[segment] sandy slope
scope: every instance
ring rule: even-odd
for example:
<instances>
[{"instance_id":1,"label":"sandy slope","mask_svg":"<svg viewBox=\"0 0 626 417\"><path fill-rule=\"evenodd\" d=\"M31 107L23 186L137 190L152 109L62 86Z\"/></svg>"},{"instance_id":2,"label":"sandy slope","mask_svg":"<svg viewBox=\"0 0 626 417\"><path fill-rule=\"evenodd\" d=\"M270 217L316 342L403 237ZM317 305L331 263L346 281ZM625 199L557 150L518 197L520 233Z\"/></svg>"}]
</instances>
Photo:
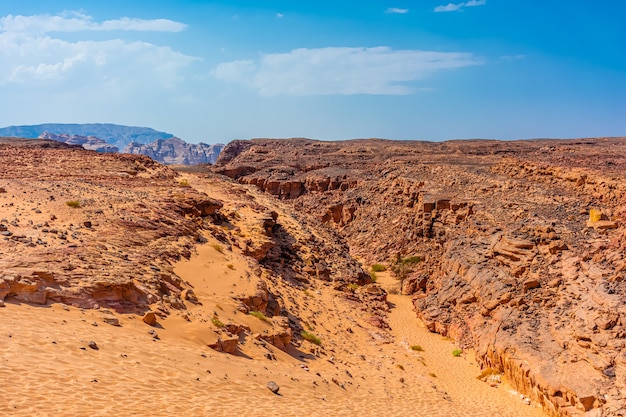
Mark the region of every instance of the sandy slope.
<instances>
[{"instance_id":1,"label":"sandy slope","mask_svg":"<svg viewBox=\"0 0 626 417\"><path fill-rule=\"evenodd\" d=\"M533 406L528 406L504 387L492 388L475 378L480 372L469 356L454 359L451 342L420 328L410 308L410 298L391 294L388 299L393 305L389 319L391 331L388 335L368 324L358 307L342 298L328 285L314 281L306 291L280 282L273 283L273 291L280 291L287 307L301 309L305 323L322 339L322 348L305 341L285 352L257 340L253 335L272 331L274 325L237 311L232 295L250 290L250 263L240 252L218 249L216 240L207 234L208 243L198 247L195 256L177 265L175 271L193 287L199 304L187 303L187 311L175 312L152 328L135 315L120 315L103 310L82 310L57 304L45 307L36 307L9 302L0 311L0 378L2 390L0 412L20 416L69 415L73 416L124 415L154 416L225 415L303 416L322 413L330 416L366 415L407 416L538 416L543 414ZM206 346L215 338L215 326L210 319L216 316L222 321L248 325L251 333L240 337L238 354L230 355L216 352ZM218 199L222 191L195 178L194 185ZM280 385L280 395L274 395L265 386L270 379ZM389 287L396 284L387 274L379 274L382 285ZM108 325L102 319L118 317L120 326ZM419 343L425 351L416 353L408 347ZM89 348L89 341L94 341L99 349Z\"/></svg>"}]
</instances>

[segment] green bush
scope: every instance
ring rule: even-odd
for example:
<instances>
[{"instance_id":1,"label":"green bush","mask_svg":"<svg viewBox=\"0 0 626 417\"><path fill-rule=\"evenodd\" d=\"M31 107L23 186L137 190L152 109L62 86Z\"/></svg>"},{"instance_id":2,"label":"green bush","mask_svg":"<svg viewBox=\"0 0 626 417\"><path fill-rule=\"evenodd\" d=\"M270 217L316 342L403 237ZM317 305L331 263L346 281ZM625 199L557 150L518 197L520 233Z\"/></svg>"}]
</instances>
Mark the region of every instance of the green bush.
<instances>
[{"instance_id":1,"label":"green bush","mask_svg":"<svg viewBox=\"0 0 626 417\"><path fill-rule=\"evenodd\" d=\"M216 316L215 316L211 318L211 320L212 324L219 328L220 328L224 327L224 323L220 321L220 319Z\"/></svg>"},{"instance_id":2,"label":"green bush","mask_svg":"<svg viewBox=\"0 0 626 417\"><path fill-rule=\"evenodd\" d=\"M269 318L265 316L265 314L259 311L252 311L248 314L259 319L265 322L269 323L270 321L270 319Z\"/></svg>"},{"instance_id":3,"label":"green bush","mask_svg":"<svg viewBox=\"0 0 626 417\"><path fill-rule=\"evenodd\" d=\"M463 350L461 349L455 349L452 351L452 355L455 357L460 357L463 352Z\"/></svg>"},{"instance_id":4,"label":"green bush","mask_svg":"<svg viewBox=\"0 0 626 417\"><path fill-rule=\"evenodd\" d=\"M375 272L370 272L370 277L372 282L376 283L378 278Z\"/></svg>"},{"instance_id":5,"label":"green bush","mask_svg":"<svg viewBox=\"0 0 626 417\"><path fill-rule=\"evenodd\" d=\"M419 351L421 352L425 350L420 346L422 345L412 345L411 348L413 351Z\"/></svg>"},{"instance_id":6,"label":"green bush","mask_svg":"<svg viewBox=\"0 0 626 417\"><path fill-rule=\"evenodd\" d=\"M383 272L387 270L386 266L378 263L371 265L371 271L374 272Z\"/></svg>"},{"instance_id":7,"label":"green bush","mask_svg":"<svg viewBox=\"0 0 626 417\"><path fill-rule=\"evenodd\" d=\"M304 331L302 331L301 334L302 338L312 343L317 345L321 345L321 339L315 335L311 333Z\"/></svg>"}]
</instances>

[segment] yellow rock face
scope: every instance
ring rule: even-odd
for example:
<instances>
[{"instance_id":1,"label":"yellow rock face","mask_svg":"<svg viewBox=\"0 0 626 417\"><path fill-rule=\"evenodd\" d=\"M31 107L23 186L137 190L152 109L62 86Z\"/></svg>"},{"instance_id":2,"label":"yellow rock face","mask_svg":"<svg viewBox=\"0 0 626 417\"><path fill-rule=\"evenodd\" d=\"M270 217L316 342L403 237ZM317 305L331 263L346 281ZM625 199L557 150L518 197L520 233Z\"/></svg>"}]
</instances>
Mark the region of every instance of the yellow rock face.
<instances>
[{"instance_id":1,"label":"yellow rock face","mask_svg":"<svg viewBox=\"0 0 626 417\"><path fill-rule=\"evenodd\" d=\"M599 221L602 219L602 212L599 210L595 209L591 209L589 215L589 221L592 223Z\"/></svg>"}]
</instances>

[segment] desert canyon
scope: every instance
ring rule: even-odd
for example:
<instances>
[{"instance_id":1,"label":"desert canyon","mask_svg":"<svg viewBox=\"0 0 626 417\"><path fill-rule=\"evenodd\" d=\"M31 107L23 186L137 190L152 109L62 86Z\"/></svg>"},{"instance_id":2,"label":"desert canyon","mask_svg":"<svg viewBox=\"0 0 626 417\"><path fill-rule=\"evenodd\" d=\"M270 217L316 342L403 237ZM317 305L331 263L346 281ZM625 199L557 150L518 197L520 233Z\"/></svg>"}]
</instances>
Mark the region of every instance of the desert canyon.
<instances>
[{"instance_id":1,"label":"desert canyon","mask_svg":"<svg viewBox=\"0 0 626 417\"><path fill-rule=\"evenodd\" d=\"M2 413L19 416L167 415L366 416L626 416L626 137L567 140L407 142L374 139L330 142L302 139L255 139L229 142L214 165L165 166L143 155L100 153L52 140L0 138L0 377L3 382Z\"/></svg>"}]
</instances>

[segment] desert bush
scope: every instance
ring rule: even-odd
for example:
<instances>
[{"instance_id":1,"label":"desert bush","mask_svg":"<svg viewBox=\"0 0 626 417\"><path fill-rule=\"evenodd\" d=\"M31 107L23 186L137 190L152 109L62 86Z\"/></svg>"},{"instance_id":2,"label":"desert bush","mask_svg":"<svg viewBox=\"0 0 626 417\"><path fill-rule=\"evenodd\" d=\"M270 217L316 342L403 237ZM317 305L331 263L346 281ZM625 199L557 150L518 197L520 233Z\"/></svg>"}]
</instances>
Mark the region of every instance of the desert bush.
<instances>
[{"instance_id":1,"label":"desert bush","mask_svg":"<svg viewBox=\"0 0 626 417\"><path fill-rule=\"evenodd\" d=\"M67 205L72 208L80 208L81 206L81 205L80 201L76 200L71 200L66 202Z\"/></svg>"},{"instance_id":2,"label":"desert bush","mask_svg":"<svg viewBox=\"0 0 626 417\"><path fill-rule=\"evenodd\" d=\"M270 319L263 313L259 311L250 311L248 314L261 320L268 323L270 322Z\"/></svg>"},{"instance_id":3,"label":"desert bush","mask_svg":"<svg viewBox=\"0 0 626 417\"><path fill-rule=\"evenodd\" d=\"M420 346L422 345L412 345L411 348L411 350L415 351L419 351L421 352L425 350Z\"/></svg>"},{"instance_id":4,"label":"desert bush","mask_svg":"<svg viewBox=\"0 0 626 417\"><path fill-rule=\"evenodd\" d=\"M374 272L383 272L387 270L386 266L378 263L371 265L371 271Z\"/></svg>"},{"instance_id":5,"label":"desert bush","mask_svg":"<svg viewBox=\"0 0 626 417\"><path fill-rule=\"evenodd\" d=\"M304 331L302 331L301 334L302 338L312 343L317 345L321 345L321 339L315 335L311 333Z\"/></svg>"},{"instance_id":6,"label":"desert bush","mask_svg":"<svg viewBox=\"0 0 626 417\"><path fill-rule=\"evenodd\" d=\"M190 183L189 183L188 179L184 178L179 181L179 186L184 187L191 187Z\"/></svg>"},{"instance_id":7,"label":"desert bush","mask_svg":"<svg viewBox=\"0 0 626 417\"><path fill-rule=\"evenodd\" d=\"M224 251L224 249L222 245L218 243L215 243L210 246L214 248L214 249L220 253L223 253Z\"/></svg>"},{"instance_id":8,"label":"desert bush","mask_svg":"<svg viewBox=\"0 0 626 417\"><path fill-rule=\"evenodd\" d=\"M228 264L225 266L229 269L233 270L235 269L233 264Z\"/></svg>"},{"instance_id":9,"label":"desert bush","mask_svg":"<svg viewBox=\"0 0 626 417\"><path fill-rule=\"evenodd\" d=\"M370 277L372 282L376 283L378 278L375 272L370 272Z\"/></svg>"},{"instance_id":10,"label":"desert bush","mask_svg":"<svg viewBox=\"0 0 626 417\"><path fill-rule=\"evenodd\" d=\"M211 320L212 324L219 328L220 328L224 327L224 323L216 316L215 316L211 318Z\"/></svg>"},{"instance_id":11,"label":"desert bush","mask_svg":"<svg viewBox=\"0 0 626 417\"><path fill-rule=\"evenodd\" d=\"M452 355L455 357L460 357L463 352L463 350L461 349L455 349L452 351Z\"/></svg>"}]
</instances>

